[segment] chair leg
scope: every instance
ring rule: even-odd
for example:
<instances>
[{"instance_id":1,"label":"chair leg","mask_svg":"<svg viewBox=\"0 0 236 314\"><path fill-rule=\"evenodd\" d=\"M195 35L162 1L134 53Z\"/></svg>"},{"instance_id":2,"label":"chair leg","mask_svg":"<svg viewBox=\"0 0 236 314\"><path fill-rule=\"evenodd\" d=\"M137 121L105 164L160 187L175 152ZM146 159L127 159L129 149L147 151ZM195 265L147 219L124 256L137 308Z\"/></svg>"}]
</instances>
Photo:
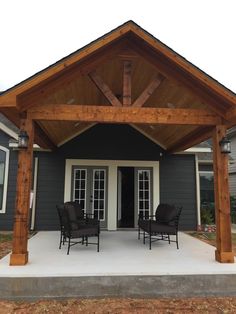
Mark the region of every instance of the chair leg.
<instances>
[{"instance_id":1,"label":"chair leg","mask_svg":"<svg viewBox=\"0 0 236 314\"><path fill-rule=\"evenodd\" d=\"M99 234L98 232L97 239L97 252L99 252L100 239Z\"/></svg>"},{"instance_id":2,"label":"chair leg","mask_svg":"<svg viewBox=\"0 0 236 314\"><path fill-rule=\"evenodd\" d=\"M170 245L170 235L168 233L168 241Z\"/></svg>"},{"instance_id":3,"label":"chair leg","mask_svg":"<svg viewBox=\"0 0 236 314\"><path fill-rule=\"evenodd\" d=\"M140 241L140 227L138 227L138 238Z\"/></svg>"},{"instance_id":4,"label":"chair leg","mask_svg":"<svg viewBox=\"0 0 236 314\"><path fill-rule=\"evenodd\" d=\"M151 245L152 241L150 240L152 240L151 236L151 232L149 235L149 248L151 251Z\"/></svg>"},{"instance_id":5,"label":"chair leg","mask_svg":"<svg viewBox=\"0 0 236 314\"><path fill-rule=\"evenodd\" d=\"M88 246L88 236L86 236L86 246Z\"/></svg>"},{"instance_id":6,"label":"chair leg","mask_svg":"<svg viewBox=\"0 0 236 314\"><path fill-rule=\"evenodd\" d=\"M61 231L60 238L59 250L60 248L61 250L61 245L63 240L63 236Z\"/></svg>"},{"instance_id":7,"label":"chair leg","mask_svg":"<svg viewBox=\"0 0 236 314\"><path fill-rule=\"evenodd\" d=\"M69 255L70 247L70 238L69 236L68 246L67 255Z\"/></svg>"},{"instance_id":8,"label":"chair leg","mask_svg":"<svg viewBox=\"0 0 236 314\"><path fill-rule=\"evenodd\" d=\"M177 249L179 249L178 240L178 233L176 233L176 241Z\"/></svg>"}]
</instances>

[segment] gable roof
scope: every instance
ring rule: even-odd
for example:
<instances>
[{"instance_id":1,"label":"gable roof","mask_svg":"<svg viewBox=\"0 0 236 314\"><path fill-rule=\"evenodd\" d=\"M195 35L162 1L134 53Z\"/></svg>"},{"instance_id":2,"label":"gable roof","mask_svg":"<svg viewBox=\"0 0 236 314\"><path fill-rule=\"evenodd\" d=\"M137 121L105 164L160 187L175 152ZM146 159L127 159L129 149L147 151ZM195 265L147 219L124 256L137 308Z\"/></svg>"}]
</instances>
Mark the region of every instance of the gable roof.
<instances>
[{"instance_id":1,"label":"gable roof","mask_svg":"<svg viewBox=\"0 0 236 314\"><path fill-rule=\"evenodd\" d=\"M132 78L133 82L132 91L136 99L153 76L161 75L164 79L158 88L145 103L144 107L179 108L192 108L209 109L226 120L226 114L236 106L236 95L231 91L199 69L132 21L128 21L112 31L34 75L26 80L7 90L0 97L0 111L8 117L14 124L19 125L19 112L33 105L42 105L48 103L72 103L76 105L95 105L110 105L87 77L89 73L95 69L107 81L117 98L121 94L122 78L120 74L120 59L131 58L134 68ZM199 126L182 126L148 125L142 124L135 126L141 131L162 144L165 148L169 149L191 134L199 134ZM38 121L39 134L44 134L56 145L89 127L91 123L81 123L74 128L75 123L67 121L62 128L62 122L52 122ZM209 136L211 128L204 128L202 136L196 138L196 144Z\"/></svg>"}]
</instances>

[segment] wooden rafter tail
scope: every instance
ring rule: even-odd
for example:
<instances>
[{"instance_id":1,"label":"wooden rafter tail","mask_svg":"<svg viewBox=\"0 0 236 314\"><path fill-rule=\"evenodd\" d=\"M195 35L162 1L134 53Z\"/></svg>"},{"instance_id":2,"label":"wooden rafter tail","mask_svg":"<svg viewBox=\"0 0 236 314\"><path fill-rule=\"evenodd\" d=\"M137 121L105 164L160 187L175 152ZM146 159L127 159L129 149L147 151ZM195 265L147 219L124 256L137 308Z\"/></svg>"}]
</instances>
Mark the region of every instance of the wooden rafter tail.
<instances>
[{"instance_id":1,"label":"wooden rafter tail","mask_svg":"<svg viewBox=\"0 0 236 314\"><path fill-rule=\"evenodd\" d=\"M144 105L145 103L153 93L160 85L164 77L159 74L157 74L147 86L141 94L136 100L133 104L133 107L140 107Z\"/></svg>"},{"instance_id":2,"label":"wooden rafter tail","mask_svg":"<svg viewBox=\"0 0 236 314\"><path fill-rule=\"evenodd\" d=\"M123 105L126 106L130 106L132 101L132 94L131 96L132 88L131 76L132 68L132 62L127 60L124 60L123 71Z\"/></svg>"},{"instance_id":3,"label":"wooden rafter tail","mask_svg":"<svg viewBox=\"0 0 236 314\"><path fill-rule=\"evenodd\" d=\"M114 94L110 88L97 73L96 71L93 71L88 74L93 83L95 84L100 91L110 103L112 106L121 107L122 105L121 103Z\"/></svg>"}]
</instances>

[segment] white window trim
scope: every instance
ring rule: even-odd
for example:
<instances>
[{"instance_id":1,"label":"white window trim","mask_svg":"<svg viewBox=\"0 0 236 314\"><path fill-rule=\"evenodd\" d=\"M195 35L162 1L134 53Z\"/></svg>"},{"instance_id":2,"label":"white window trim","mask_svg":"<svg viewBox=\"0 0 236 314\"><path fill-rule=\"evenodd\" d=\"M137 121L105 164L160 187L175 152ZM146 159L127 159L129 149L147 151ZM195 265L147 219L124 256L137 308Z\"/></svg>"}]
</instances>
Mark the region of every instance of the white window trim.
<instances>
[{"instance_id":1,"label":"white window trim","mask_svg":"<svg viewBox=\"0 0 236 314\"><path fill-rule=\"evenodd\" d=\"M108 167L108 175L107 179L108 189L108 200L107 207L108 205L107 222L107 226L108 230L117 230L117 185L118 167L140 167L138 168L147 167L153 167L153 199L152 208L154 212L160 202L159 162L160 161L146 161L106 160L98 160L76 159L66 159L65 164L65 174L64 197L64 201L70 201L71 195L71 186L72 166L92 166L97 167L101 166Z\"/></svg>"},{"instance_id":2,"label":"white window trim","mask_svg":"<svg viewBox=\"0 0 236 314\"><path fill-rule=\"evenodd\" d=\"M4 151L6 154L5 166L4 175L4 180L3 195L2 208L0 210L0 214L2 214L6 213L6 209L7 193L8 183L9 165L9 159L10 151L6 147L0 146L0 150Z\"/></svg>"}]
</instances>

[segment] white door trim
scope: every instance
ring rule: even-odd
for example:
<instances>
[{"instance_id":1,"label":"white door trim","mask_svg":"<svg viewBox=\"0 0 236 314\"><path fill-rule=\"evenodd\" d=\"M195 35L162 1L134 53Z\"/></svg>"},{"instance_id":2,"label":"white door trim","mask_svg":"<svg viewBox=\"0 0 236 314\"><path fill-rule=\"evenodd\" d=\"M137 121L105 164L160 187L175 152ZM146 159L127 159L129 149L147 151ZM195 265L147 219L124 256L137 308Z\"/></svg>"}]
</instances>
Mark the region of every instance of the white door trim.
<instances>
[{"instance_id":1,"label":"white door trim","mask_svg":"<svg viewBox=\"0 0 236 314\"><path fill-rule=\"evenodd\" d=\"M160 191L159 168L159 161L136 161L114 160L98 160L76 159L66 159L65 163L65 174L64 197L64 201L70 201L71 195L71 186L72 166L104 166L108 167L108 216L107 226L108 230L116 230L117 228L117 172L118 167L153 167L153 212L156 208L160 201Z\"/></svg>"}]
</instances>

